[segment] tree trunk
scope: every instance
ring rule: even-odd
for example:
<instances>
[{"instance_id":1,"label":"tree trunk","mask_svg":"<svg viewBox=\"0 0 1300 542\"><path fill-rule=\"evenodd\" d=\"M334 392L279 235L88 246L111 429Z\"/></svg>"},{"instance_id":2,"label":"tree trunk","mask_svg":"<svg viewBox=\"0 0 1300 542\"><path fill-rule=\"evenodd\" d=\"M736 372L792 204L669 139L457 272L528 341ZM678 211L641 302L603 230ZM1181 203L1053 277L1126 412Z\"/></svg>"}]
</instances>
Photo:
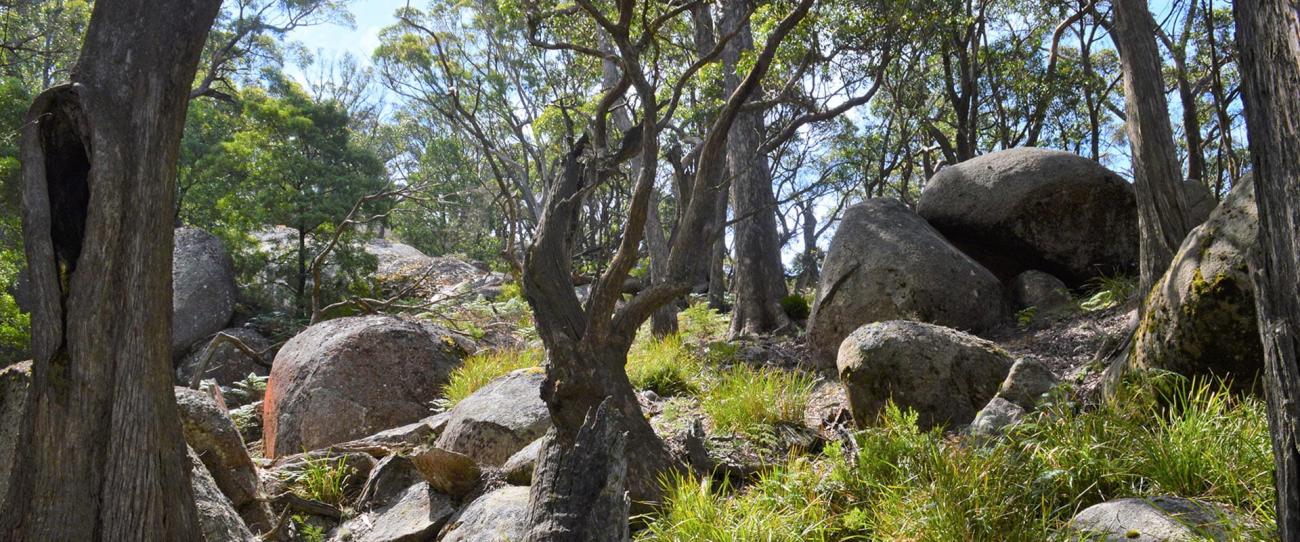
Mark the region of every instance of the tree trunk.
<instances>
[{"instance_id":1,"label":"tree trunk","mask_svg":"<svg viewBox=\"0 0 1300 542\"><path fill-rule=\"evenodd\" d=\"M646 243L650 257L650 277L652 282L662 283L667 273L667 260L670 250L668 239L665 235L659 211L660 198L657 190L650 203L646 227ZM655 311L652 317L651 324L652 335L657 338L662 338L678 333L678 323L677 314L680 304L678 300L674 300Z\"/></svg>"},{"instance_id":2,"label":"tree trunk","mask_svg":"<svg viewBox=\"0 0 1300 542\"><path fill-rule=\"evenodd\" d=\"M627 519L629 508L626 490L626 437L620 430L623 424L619 412L607 399L588 417L575 436L567 437L552 429L547 434L540 451L531 491L527 525L531 525L525 541L542 541L559 539L595 542L622 542L630 539Z\"/></svg>"},{"instance_id":3,"label":"tree trunk","mask_svg":"<svg viewBox=\"0 0 1300 542\"><path fill-rule=\"evenodd\" d=\"M1140 293L1148 293L1168 266L1189 229L1181 187L1182 178L1164 92L1160 58L1156 43L1155 24L1148 10L1146 0L1115 0L1113 38L1120 51L1126 101L1126 127L1131 148L1140 230Z\"/></svg>"},{"instance_id":4,"label":"tree trunk","mask_svg":"<svg viewBox=\"0 0 1300 542\"><path fill-rule=\"evenodd\" d=\"M4 540L193 540L201 538L188 473L189 465L173 394L171 356L171 300L172 220L177 154L190 90L202 46L220 4L218 0L98 0L71 84L50 89L35 99L21 137L25 243L36 305L33 315L33 384L22 428L22 442L0 528Z\"/></svg>"},{"instance_id":5,"label":"tree trunk","mask_svg":"<svg viewBox=\"0 0 1300 542\"><path fill-rule=\"evenodd\" d=\"M788 326L789 322L779 302L787 294L775 216L776 204L767 157L758 151L766 134L762 110L741 111L732 127L727 140L727 160L731 183L732 203L736 219L734 226L735 262L735 305L733 309L730 332L732 336L769 333ZM724 3L720 29L723 35L736 34L725 46L722 57L725 76L724 89L729 95L739 84L739 66L742 55L752 51L754 45L751 29L745 16L752 9L749 0L729 0ZM761 94L755 91L754 99Z\"/></svg>"},{"instance_id":6,"label":"tree trunk","mask_svg":"<svg viewBox=\"0 0 1300 542\"><path fill-rule=\"evenodd\" d=\"M803 253L801 257L801 271L796 284L796 290L801 292L811 288L815 288L820 279L818 255L819 251L816 243L818 235L817 226L817 219L815 211L815 203L812 199L799 202L802 218L801 228L803 244Z\"/></svg>"},{"instance_id":7,"label":"tree trunk","mask_svg":"<svg viewBox=\"0 0 1300 542\"><path fill-rule=\"evenodd\" d=\"M1277 523L1280 540L1291 542L1300 540L1300 402L1300 299L1295 290L1300 281L1300 104L1295 101L1300 92L1300 29L1295 6L1287 0L1237 0L1234 5L1240 49L1246 122L1260 222L1260 258L1252 263L1261 336L1265 353L1265 390L1276 465Z\"/></svg>"},{"instance_id":8,"label":"tree trunk","mask_svg":"<svg viewBox=\"0 0 1300 542\"><path fill-rule=\"evenodd\" d=\"M720 233L712 242L709 249L707 273L708 279L708 304L711 309L721 312L728 310L729 306L726 299L727 285L725 266L726 248L725 236ZM715 212L716 219L725 223L729 199L727 192L723 191L716 195Z\"/></svg>"}]
</instances>

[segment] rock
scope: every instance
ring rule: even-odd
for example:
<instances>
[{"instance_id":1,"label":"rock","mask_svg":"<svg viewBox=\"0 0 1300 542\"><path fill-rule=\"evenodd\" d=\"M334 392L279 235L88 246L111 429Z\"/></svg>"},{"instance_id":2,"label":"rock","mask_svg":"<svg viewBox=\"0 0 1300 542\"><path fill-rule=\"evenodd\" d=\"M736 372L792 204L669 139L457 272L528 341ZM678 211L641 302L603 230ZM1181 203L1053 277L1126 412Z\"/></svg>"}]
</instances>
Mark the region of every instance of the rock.
<instances>
[{"instance_id":1,"label":"rock","mask_svg":"<svg viewBox=\"0 0 1300 542\"><path fill-rule=\"evenodd\" d=\"M451 498L433 491L426 483L418 483L407 489L392 503L371 514L364 514L349 521L337 529L331 540L357 542L419 542L427 540L434 540L434 536L455 511Z\"/></svg>"},{"instance_id":2,"label":"rock","mask_svg":"<svg viewBox=\"0 0 1300 542\"><path fill-rule=\"evenodd\" d=\"M507 482L513 485L524 486L531 485L533 472L543 443L545 438L538 438L508 459L502 467Z\"/></svg>"},{"instance_id":3,"label":"rock","mask_svg":"<svg viewBox=\"0 0 1300 542\"><path fill-rule=\"evenodd\" d=\"M846 393L843 385L837 381L823 381L816 386L809 398L804 415L804 425L818 434L822 439L831 440L839 438L839 430L846 426L851 417Z\"/></svg>"},{"instance_id":4,"label":"rock","mask_svg":"<svg viewBox=\"0 0 1300 542\"><path fill-rule=\"evenodd\" d=\"M1023 358L1016 361L1012 366L998 391L997 396L1019 406L1026 411L1031 411L1036 407L1042 395L1048 392L1057 385L1058 380L1054 373L1042 362L1028 358Z\"/></svg>"},{"instance_id":5,"label":"rock","mask_svg":"<svg viewBox=\"0 0 1300 542\"><path fill-rule=\"evenodd\" d=\"M10 475L20 440L23 418L32 377L32 361L25 361L0 369L0 510L4 510L5 499L8 493Z\"/></svg>"},{"instance_id":6,"label":"rock","mask_svg":"<svg viewBox=\"0 0 1300 542\"><path fill-rule=\"evenodd\" d=\"M993 398L1012 365L1011 357L993 343L949 328L911 321L888 321L864 326L853 332L841 345L837 362L840 378L845 386L854 419L861 426L872 423L891 398L900 408L917 410L919 427L925 430L937 426L957 426L971 422L979 410Z\"/></svg>"},{"instance_id":7,"label":"rock","mask_svg":"<svg viewBox=\"0 0 1300 542\"><path fill-rule=\"evenodd\" d=\"M538 369L520 369L492 381L453 407L446 427L436 443L437 447L469 456L482 465L499 467L517 452L544 434L551 424L549 412L540 395L540 388L545 375Z\"/></svg>"},{"instance_id":8,"label":"rock","mask_svg":"<svg viewBox=\"0 0 1300 542\"><path fill-rule=\"evenodd\" d=\"M1016 148L988 154L945 168L930 179L919 199L916 211L955 245L1003 279L1009 279L1026 270L1039 269L1052 274L1077 287L1093 277L1135 272L1138 259L1138 228L1134 190L1128 182L1096 162L1070 153L1038 148Z\"/></svg>"},{"instance_id":9,"label":"rock","mask_svg":"<svg viewBox=\"0 0 1300 542\"><path fill-rule=\"evenodd\" d=\"M358 508L365 509L382 507L398 500L404 493L406 489L423 482L423 477L409 458L392 454L380 460L372 470L356 502Z\"/></svg>"},{"instance_id":10,"label":"rock","mask_svg":"<svg viewBox=\"0 0 1300 542\"><path fill-rule=\"evenodd\" d=\"M226 496L218 486L193 449L188 449L191 466L189 473L203 539L208 541L253 542L262 542L249 529Z\"/></svg>"},{"instance_id":11,"label":"rock","mask_svg":"<svg viewBox=\"0 0 1300 542\"><path fill-rule=\"evenodd\" d=\"M504 486L480 497L464 508L451 520L443 531L442 542L497 542L509 540L523 540L528 527L526 522L530 487Z\"/></svg>"},{"instance_id":12,"label":"rock","mask_svg":"<svg viewBox=\"0 0 1300 542\"><path fill-rule=\"evenodd\" d=\"M269 375L269 368L258 363L233 345L228 343L221 343L212 354L201 379L211 379L224 387L246 379L249 374L264 376ZM232 328L220 331L238 339L255 351L260 352L267 351L263 358L268 365L274 357L274 352L268 351L276 343L257 331L249 328ZM177 385L188 385L203 359L208 342L200 342L184 358L176 368Z\"/></svg>"},{"instance_id":13,"label":"rock","mask_svg":"<svg viewBox=\"0 0 1300 542\"><path fill-rule=\"evenodd\" d=\"M443 299L466 293L476 293L490 298L499 293L493 290L508 282L510 277L502 273L496 273L474 263L450 256L430 257L411 246L385 239L371 239L365 246L366 252L376 257L378 262L377 277L394 289L401 289L418 283L420 295L431 300Z\"/></svg>"},{"instance_id":14,"label":"rock","mask_svg":"<svg viewBox=\"0 0 1300 542\"><path fill-rule=\"evenodd\" d=\"M938 232L900 202L893 200L873 199L849 208L831 243L810 321L808 344L817 364L830 367L842 340L861 325L884 320L910 319L979 332L990 329L1008 319L1009 313L1001 284L990 272L947 242Z\"/></svg>"},{"instance_id":15,"label":"rock","mask_svg":"<svg viewBox=\"0 0 1300 542\"><path fill-rule=\"evenodd\" d=\"M370 435L382 430L412 423L428 416L430 403L437 399L451 372L464 358L468 348L457 336L439 327L385 316L363 316L329 320L312 326L285 344L276 357L267 386L264 417L264 442L268 458L304 450L312 450Z\"/></svg>"},{"instance_id":16,"label":"rock","mask_svg":"<svg viewBox=\"0 0 1300 542\"><path fill-rule=\"evenodd\" d=\"M994 397L976 416L969 429L971 434L979 436L994 436L1002 433L1006 428L1019 422L1025 416L1025 409L1001 397Z\"/></svg>"},{"instance_id":17,"label":"rock","mask_svg":"<svg viewBox=\"0 0 1300 542\"><path fill-rule=\"evenodd\" d=\"M470 492L479 482L482 472L474 461L466 455L433 447L429 447L416 452L409 458L423 478L433 490L457 498L461 498Z\"/></svg>"},{"instance_id":18,"label":"rock","mask_svg":"<svg viewBox=\"0 0 1300 542\"><path fill-rule=\"evenodd\" d=\"M222 242L214 236L198 228L176 228L172 267L173 293L172 350L174 359L182 356L196 343L211 336L225 327L232 315L238 293L233 263Z\"/></svg>"},{"instance_id":19,"label":"rock","mask_svg":"<svg viewBox=\"0 0 1300 542\"><path fill-rule=\"evenodd\" d=\"M1204 223L1219 203L1210 189L1200 182L1193 180L1187 180L1182 183L1184 199L1190 222L1193 227Z\"/></svg>"},{"instance_id":20,"label":"rock","mask_svg":"<svg viewBox=\"0 0 1300 542\"><path fill-rule=\"evenodd\" d=\"M1150 498L1125 498L1097 504L1081 511L1071 521L1070 526L1080 540L1107 542L1172 542L1214 540L1212 541L1237 540L1230 534L1237 534L1240 530L1254 528L1215 505L1176 497L1159 496Z\"/></svg>"},{"instance_id":21,"label":"rock","mask_svg":"<svg viewBox=\"0 0 1300 542\"><path fill-rule=\"evenodd\" d=\"M383 431L367 437L331 446L334 450L364 452L377 457L381 457L411 451L421 444L429 442L437 438L445 426L450 414L443 412L426 418L414 423Z\"/></svg>"},{"instance_id":22,"label":"rock","mask_svg":"<svg viewBox=\"0 0 1300 542\"><path fill-rule=\"evenodd\" d=\"M248 525L261 532L271 530L274 522L272 513L260 498L260 486L257 470L234 423L224 410L213 399L203 392L182 387L175 387L175 396L186 442L195 452L207 469L217 486Z\"/></svg>"},{"instance_id":23,"label":"rock","mask_svg":"<svg viewBox=\"0 0 1300 542\"><path fill-rule=\"evenodd\" d=\"M1049 274L1035 270L1027 270L1017 275L1009 282L1007 287L1009 296L1016 308L1021 309L1033 307L1040 311L1050 311L1070 304L1071 298L1068 287L1059 279Z\"/></svg>"},{"instance_id":24,"label":"rock","mask_svg":"<svg viewBox=\"0 0 1300 542\"><path fill-rule=\"evenodd\" d=\"M1205 223L1193 230L1183 242L1170 267L1147 298L1147 309L1137 330L1131 364L1140 368L1157 368L1191 376L1231 377L1238 388L1250 389L1262 373L1264 364L1263 353L1258 331L1252 283L1247 269L1248 253L1258 241L1258 220L1252 182L1244 181L1239 183Z\"/></svg>"}]
</instances>

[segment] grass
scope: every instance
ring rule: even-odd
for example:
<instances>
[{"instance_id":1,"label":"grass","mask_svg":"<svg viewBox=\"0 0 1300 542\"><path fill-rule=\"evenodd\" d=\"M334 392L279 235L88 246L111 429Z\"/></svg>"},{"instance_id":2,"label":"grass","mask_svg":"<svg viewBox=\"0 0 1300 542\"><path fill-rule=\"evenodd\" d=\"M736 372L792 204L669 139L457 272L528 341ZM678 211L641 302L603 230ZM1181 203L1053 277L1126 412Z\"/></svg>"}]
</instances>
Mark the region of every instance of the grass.
<instances>
[{"instance_id":1,"label":"grass","mask_svg":"<svg viewBox=\"0 0 1300 542\"><path fill-rule=\"evenodd\" d=\"M915 415L889 406L875 425L854 435L854 451L838 442L829 444L821 456L796 456L743 490L691 477L668 479L666 505L637 538L643 541L766 540L1038 541L1067 539L1066 523L1078 510L1103 501L1120 497L1170 494L1224 504L1264 526L1274 525L1271 453L1263 404L1259 399L1231 395L1222 384L1163 380L1130 382L1115 401L1088 412L1062 399L1047 404L1027 422L1012 429L1006 438L983 444L916 429ZM1241 533L1242 540L1260 539L1268 533Z\"/></svg>"},{"instance_id":2,"label":"grass","mask_svg":"<svg viewBox=\"0 0 1300 542\"><path fill-rule=\"evenodd\" d=\"M301 497L318 501L340 508L346 500L345 489L351 470L347 465L344 457L340 457L333 461L328 458L307 459L303 472L295 482L295 492Z\"/></svg>"},{"instance_id":3,"label":"grass","mask_svg":"<svg viewBox=\"0 0 1300 542\"><path fill-rule=\"evenodd\" d=\"M749 434L761 431L763 427L784 423L799 423L802 419L806 404L813 388L812 378L801 373L768 368L755 369L745 365L737 365L731 369L722 373L701 398L703 408L713 422L716 431Z\"/></svg>"},{"instance_id":4,"label":"grass","mask_svg":"<svg viewBox=\"0 0 1300 542\"><path fill-rule=\"evenodd\" d=\"M1134 296L1138 288L1138 279L1134 277L1119 275L1102 276L1091 279L1088 283L1091 294L1079 302L1079 307L1086 311L1096 311L1108 309L1126 302Z\"/></svg>"},{"instance_id":5,"label":"grass","mask_svg":"<svg viewBox=\"0 0 1300 542\"><path fill-rule=\"evenodd\" d=\"M692 395L699 392L704 368L699 358L686 347L680 334L658 339L648 339L636 342L629 353L626 371L631 382L636 389L650 390L663 397L682 395Z\"/></svg>"},{"instance_id":6,"label":"grass","mask_svg":"<svg viewBox=\"0 0 1300 542\"><path fill-rule=\"evenodd\" d=\"M515 370L541 366L545 355L539 347L531 349L495 351L477 354L466 359L463 364L452 372L448 384L444 386L440 403L443 407L450 408L493 380Z\"/></svg>"}]
</instances>

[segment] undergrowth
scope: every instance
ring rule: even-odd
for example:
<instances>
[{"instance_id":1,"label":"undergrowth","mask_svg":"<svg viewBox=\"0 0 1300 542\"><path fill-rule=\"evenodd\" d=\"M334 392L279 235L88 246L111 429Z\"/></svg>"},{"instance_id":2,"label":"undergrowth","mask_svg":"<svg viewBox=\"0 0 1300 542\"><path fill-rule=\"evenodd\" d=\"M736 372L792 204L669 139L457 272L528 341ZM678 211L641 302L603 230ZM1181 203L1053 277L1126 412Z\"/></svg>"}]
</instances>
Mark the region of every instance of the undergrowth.
<instances>
[{"instance_id":1,"label":"undergrowth","mask_svg":"<svg viewBox=\"0 0 1300 542\"><path fill-rule=\"evenodd\" d=\"M296 481L294 487L295 492L301 497L325 503L339 508L346 500L345 489L351 470L347 465L344 457L340 457L333 461L328 458L308 459L302 473Z\"/></svg>"},{"instance_id":2,"label":"undergrowth","mask_svg":"<svg viewBox=\"0 0 1300 542\"><path fill-rule=\"evenodd\" d=\"M1224 385L1178 381L1162 377L1129 383L1117 398L1100 408L1084 411L1066 400L1053 400L1003 438L984 444L917 429L915 414L889 406L875 425L855 434L850 447L839 441L828 445L821 456L797 455L741 490L711 480L683 477L666 480L666 504L637 537L643 541L778 541L782 540L1031 541L1068 539L1065 523L1082 508L1113 498L1172 494L1226 505L1266 527L1274 525L1272 463L1264 407L1260 399L1230 395ZM1242 540L1258 540L1262 533L1239 533Z\"/></svg>"}]
</instances>

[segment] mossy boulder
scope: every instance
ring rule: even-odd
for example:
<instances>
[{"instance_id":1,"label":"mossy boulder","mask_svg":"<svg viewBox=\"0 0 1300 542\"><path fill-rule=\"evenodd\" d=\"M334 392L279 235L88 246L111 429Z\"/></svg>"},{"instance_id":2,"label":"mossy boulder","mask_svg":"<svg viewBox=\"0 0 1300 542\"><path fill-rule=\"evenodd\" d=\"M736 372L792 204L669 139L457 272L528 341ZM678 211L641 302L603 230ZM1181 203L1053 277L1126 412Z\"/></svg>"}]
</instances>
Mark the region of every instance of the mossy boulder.
<instances>
[{"instance_id":1,"label":"mossy boulder","mask_svg":"<svg viewBox=\"0 0 1300 542\"><path fill-rule=\"evenodd\" d=\"M1245 180L1238 184L1204 224L1193 230L1184 241L1169 268L1147 297L1146 311L1138 328L1131 362L1135 367L1163 369L1190 376L1210 376L1231 378L1238 389L1252 388L1263 369L1263 354L1258 331L1252 285L1247 267L1248 255L1258 238L1258 220L1252 182Z\"/></svg>"}]
</instances>

